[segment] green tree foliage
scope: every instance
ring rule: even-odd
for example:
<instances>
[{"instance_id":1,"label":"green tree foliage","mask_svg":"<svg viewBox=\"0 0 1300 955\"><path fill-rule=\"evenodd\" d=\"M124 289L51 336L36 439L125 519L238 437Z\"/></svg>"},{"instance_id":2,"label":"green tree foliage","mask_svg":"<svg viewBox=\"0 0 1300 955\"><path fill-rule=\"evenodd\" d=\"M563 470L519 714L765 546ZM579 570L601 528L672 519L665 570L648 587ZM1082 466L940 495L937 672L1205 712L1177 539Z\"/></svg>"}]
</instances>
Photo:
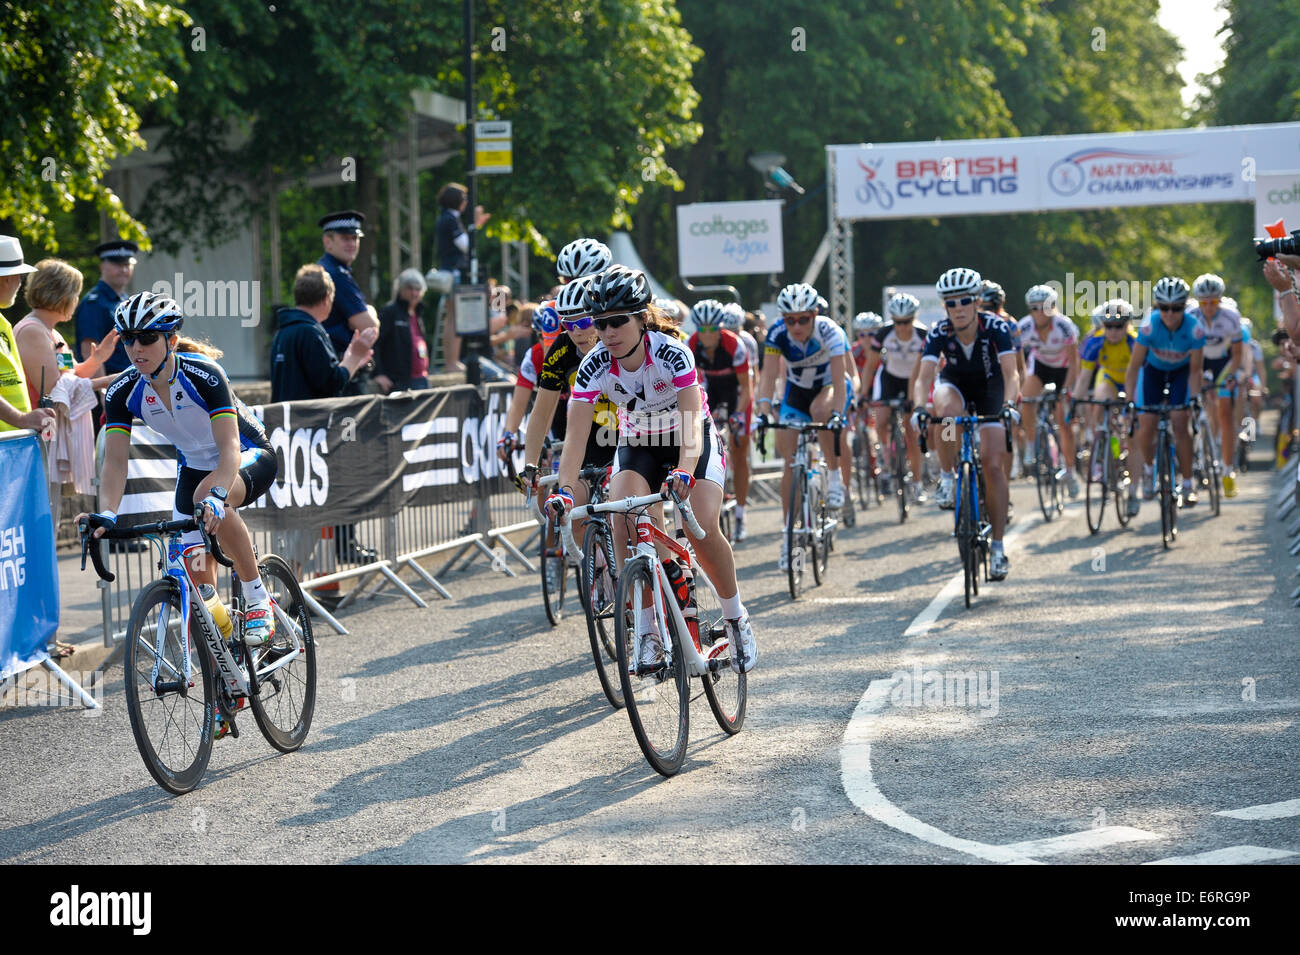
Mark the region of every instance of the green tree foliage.
<instances>
[{"instance_id":1,"label":"green tree foliage","mask_svg":"<svg viewBox=\"0 0 1300 955\"><path fill-rule=\"evenodd\" d=\"M81 2L35 3L5 1L0 3L0 97L8 114L0 130L0 154L5 175L0 178L0 220L53 253L60 247L53 223L60 213L68 213L79 200L92 203L109 216L124 235L144 240L144 228L125 211L119 198L103 181L111 161L129 150L142 147L140 111L174 93L173 78L180 64L182 30L189 24L178 8L149 0L124 0L114 3Z\"/></svg>"}]
</instances>

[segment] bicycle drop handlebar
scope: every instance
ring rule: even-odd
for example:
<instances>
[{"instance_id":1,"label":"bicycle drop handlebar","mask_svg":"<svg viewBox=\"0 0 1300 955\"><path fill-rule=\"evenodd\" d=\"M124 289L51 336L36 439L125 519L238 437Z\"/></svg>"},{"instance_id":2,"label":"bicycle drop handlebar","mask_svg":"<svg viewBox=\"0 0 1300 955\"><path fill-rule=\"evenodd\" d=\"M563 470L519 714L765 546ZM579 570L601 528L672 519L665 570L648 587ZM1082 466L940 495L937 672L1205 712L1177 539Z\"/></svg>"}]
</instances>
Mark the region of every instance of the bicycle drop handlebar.
<instances>
[{"instance_id":1,"label":"bicycle drop handlebar","mask_svg":"<svg viewBox=\"0 0 1300 955\"><path fill-rule=\"evenodd\" d=\"M92 516L81 521L79 525L82 546L81 568L84 572L88 553L98 577L110 583L115 580L115 574L109 572L104 565L99 547L90 545L100 539L128 540L151 535L167 535L198 530L202 534L205 546L222 566L233 568L233 561L224 554L216 538L208 534L200 518L203 510L201 505L196 508L194 517L178 520L157 522L124 528L108 527L95 521ZM101 538L93 538L90 533L98 527L105 527L105 532Z\"/></svg>"},{"instance_id":2,"label":"bicycle drop handlebar","mask_svg":"<svg viewBox=\"0 0 1300 955\"><path fill-rule=\"evenodd\" d=\"M575 507L560 521L562 537L566 551L582 559L582 552L572 535L571 524L574 519L584 519L595 513L627 513L636 509L671 500L686 527L696 539L702 539L707 535L695 517L689 503L674 492L665 488L660 491L645 495Z\"/></svg>"},{"instance_id":3,"label":"bicycle drop handlebar","mask_svg":"<svg viewBox=\"0 0 1300 955\"><path fill-rule=\"evenodd\" d=\"M923 410L916 412L920 426L918 430L918 441L922 453L928 453L926 434L930 424L936 421L943 422L949 421L962 426L973 426L981 424L1003 424L1005 433L1007 453L1012 453L1012 424L1020 421L1020 416L1013 408L1005 407L997 415L966 415L949 418L939 418Z\"/></svg>"}]
</instances>

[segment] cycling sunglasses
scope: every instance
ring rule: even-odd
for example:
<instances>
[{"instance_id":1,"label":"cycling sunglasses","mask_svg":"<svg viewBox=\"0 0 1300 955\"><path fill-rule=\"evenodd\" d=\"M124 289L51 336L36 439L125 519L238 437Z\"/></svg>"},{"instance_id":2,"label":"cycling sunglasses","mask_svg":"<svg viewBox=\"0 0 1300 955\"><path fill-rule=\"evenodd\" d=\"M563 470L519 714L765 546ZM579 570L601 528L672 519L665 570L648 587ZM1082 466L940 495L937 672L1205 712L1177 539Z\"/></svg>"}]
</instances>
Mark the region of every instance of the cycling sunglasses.
<instances>
[{"instance_id":1,"label":"cycling sunglasses","mask_svg":"<svg viewBox=\"0 0 1300 955\"><path fill-rule=\"evenodd\" d=\"M805 313L800 317L796 317L793 313L784 316L784 321L787 326L802 326L813 321L815 317L814 313Z\"/></svg>"},{"instance_id":2,"label":"cycling sunglasses","mask_svg":"<svg viewBox=\"0 0 1300 955\"><path fill-rule=\"evenodd\" d=\"M121 343L125 346L131 346L137 342L141 345L146 346L150 346L156 343L163 334L157 331L142 331L140 332L120 332L119 336Z\"/></svg>"},{"instance_id":3,"label":"cycling sunglasses","mask_svg":"<svg viewBox=\"0 0 1300 955\"><path fill-rule=\"evenodd\" d=\"M715 325L699 325L697 330L702 333L710 333L717 332L721 326Z\"/></svg>"},{"instance_id":4,"label":"cycling sunglasses","mask_svg":"<svg viewBox=\"0 0 1300 955\"><path fill-rule=\"evenodd\" d=\"M1158 311L1167 311L1177 313L1183 312L1185 309L1185 304L1158 304Z\"/></svg>"},{"instance_id":5,"label":"cycling sunglasses","mask_svg":"<svg viewBox=\"0 0 1300 955\"><path fill-rule=\"evenodd\" d=\"M977 301L977 298L972 296L965 296L960 298L946 299L944 301L945 307L952 308L969 305Z\"/></svg>"},{"instance_id":6,"label":"cycling sunglasses","mask_svg":"<svg viewBox=\"0 0 1300 955\"><path fill-rule=\"evenodd\" d=\"M589 315L574 319L562 319L562 325L566 331L584 330L592 328L593 324L593 320Z\"/></svg>"},{"instance_id":7,"label":"cycling sunglasses","mask_svg":"<svg viewBox=\"0 0 1300 955\"><path fill-rule=\"evenodd\" d=\"M1102 324L1104 328L1114 330L1125 329L1129 326L1127 322L1122 321L1120 322L1103 322Z\"/></svg>"},{"instance_id":8,"label":"cycling sunglasses","mask_svg":"<svg viewBox=\"0 0 1300 955\"><path fill-rule=\"evenodd\" d=\"M636 316L642 315L643 311L623 313L593 319L594 326L598 332L603 332L611 328L620 328Z\"/></svg>"}]
</instances>

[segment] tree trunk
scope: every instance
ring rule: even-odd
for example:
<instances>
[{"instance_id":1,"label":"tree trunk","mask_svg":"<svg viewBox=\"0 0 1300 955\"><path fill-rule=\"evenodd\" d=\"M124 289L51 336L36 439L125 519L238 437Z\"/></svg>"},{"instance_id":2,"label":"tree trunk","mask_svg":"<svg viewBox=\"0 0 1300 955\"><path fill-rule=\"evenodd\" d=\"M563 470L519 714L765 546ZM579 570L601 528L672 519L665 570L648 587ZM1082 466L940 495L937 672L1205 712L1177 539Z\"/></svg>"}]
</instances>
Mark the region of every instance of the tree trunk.
<instances>
[{"instance_id":1,"label":"tree trunk","mask_svg":"<svg viewBox=\"0 0 1300 955\"><path fill-rule=\"evenodd\" d=\"M357 209L365 215L364 236L361 241L359 254L352 267L353 274L368 303L376 305L383 304L383 291L380 281L381 270L377 267L379 250L386 241L386 222L382 221L379 199L379 174L382 164L382 155L357 157Z\"/></svg>"}]
</instances>

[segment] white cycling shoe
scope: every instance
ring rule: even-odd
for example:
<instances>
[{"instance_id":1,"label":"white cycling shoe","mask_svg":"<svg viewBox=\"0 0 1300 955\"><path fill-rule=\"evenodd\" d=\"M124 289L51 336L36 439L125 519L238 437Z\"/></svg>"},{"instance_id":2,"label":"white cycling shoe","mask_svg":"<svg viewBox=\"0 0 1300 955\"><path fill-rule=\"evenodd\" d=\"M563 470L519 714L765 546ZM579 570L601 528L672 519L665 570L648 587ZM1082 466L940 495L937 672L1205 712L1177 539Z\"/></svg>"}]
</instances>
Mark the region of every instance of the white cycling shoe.
<instances>
[{"instance_id":1,"label":"white cycling shoe","mask_svg":"<svg viewBox=\"0 0 1300 955\"><path fill-rule=\"evenodd\" d=\"M989 573L990 580L999 581L1005 579L1009 572L1009 561L1004 551L996 551L990 554Z\"/></svg>"},{"instance_id":2,"label":"white cycling shoe","mask_svg":"<svg viewBox=\"0 0 1300 955\"><path fill-rule=\"evenodd\" d=\"M845 498L844 484L840 483L828 487L826 497L827 506L832 509L837 509L843 506Z\"/></svg>"},{"instance_id":3,"label":"white cycling shoe","mask_svg":"<svg viewBox=\"0 0 1300 955\"><path fill-rule=\"evenodd\" d=\"M756 643L748 615L738 620L726 620L726 626L730 644L730 665L732 670L738 674L752 670L756 662Z\"/></svg>"},{"instance_id":4,"label":"white cycling shoe","mask_svg":"<svg viewBox=\"0 0 1300 955\"><path fill-rule=\"evenodd\" d=\"M638 666L643 670L655 667L663 658L663 647L660 635L656 632L651 632L642 635L640 639L640 650L638 658Z\"/></svg>"},{"instance_id":5,"label":"white cycling shoe","mask_svg":"<svg viewBox=\"0 0 1300 955\"><path fill-rule=\"evenodd\" d=\"M955 479L941 479L935 497L936 503L940 509L951 510L955 509Z\"/></svg>"}]
</instances>

